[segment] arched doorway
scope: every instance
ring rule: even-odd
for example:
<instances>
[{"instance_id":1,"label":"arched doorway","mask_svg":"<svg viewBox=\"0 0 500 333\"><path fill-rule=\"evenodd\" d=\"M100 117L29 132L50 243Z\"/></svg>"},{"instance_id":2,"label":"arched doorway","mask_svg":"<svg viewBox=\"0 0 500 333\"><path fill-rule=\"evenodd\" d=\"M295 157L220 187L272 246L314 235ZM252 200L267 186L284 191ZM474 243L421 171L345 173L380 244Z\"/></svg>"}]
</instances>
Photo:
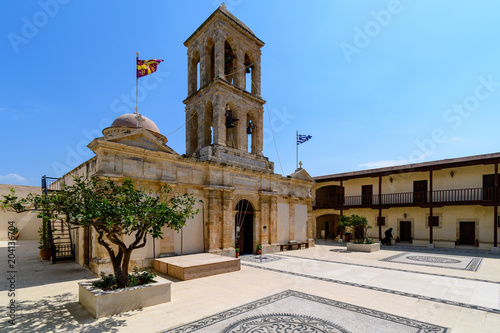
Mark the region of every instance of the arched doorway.
<instances>
[{"instance_id":1,"label":"arched doorway","mask_svg":"<svg viewBox=\"0 0 500 333\"><path fill-rule=\"evenodd\" d=\"M334 214L328 214L326 215L318 216L316 220L316 239L335 239L338 235L342 236L341 233L342 229L339 224L340 215Z\"/></svg>"},{"instance_id":2,"label":"arched doorway","mask_svg":"<svg viewBox=\"0 0 500 333\"><path fill-rule=\"evenodd\" d=\"M236 205L235 226L235 247L240 249L240 254L253 254L253 207L251 203L247 200L243 199Z\"/></svg>"}]
</instances>

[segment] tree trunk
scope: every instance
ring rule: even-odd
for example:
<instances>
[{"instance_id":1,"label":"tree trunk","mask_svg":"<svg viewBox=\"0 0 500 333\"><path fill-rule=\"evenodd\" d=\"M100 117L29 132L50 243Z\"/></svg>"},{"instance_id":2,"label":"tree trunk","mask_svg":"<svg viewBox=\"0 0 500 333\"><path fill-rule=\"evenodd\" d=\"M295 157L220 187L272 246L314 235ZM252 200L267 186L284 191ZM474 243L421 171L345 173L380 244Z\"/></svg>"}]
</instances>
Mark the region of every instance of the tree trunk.
<instances>
[{"instance_id":1,"label":"tree trunk","mask_svg":"<svg viewBox=\"0 0 500 333\"><path fill-rule=\"evenodd\" d=\"M119 273L116 277L117 277L117 287L119 288L123 288L127 287L128 281L129 267L129 263L131 255L133 249L126 249L128 250L124 253L123 258L121 264L121 269Z\"/></svg>"}]
</instances>

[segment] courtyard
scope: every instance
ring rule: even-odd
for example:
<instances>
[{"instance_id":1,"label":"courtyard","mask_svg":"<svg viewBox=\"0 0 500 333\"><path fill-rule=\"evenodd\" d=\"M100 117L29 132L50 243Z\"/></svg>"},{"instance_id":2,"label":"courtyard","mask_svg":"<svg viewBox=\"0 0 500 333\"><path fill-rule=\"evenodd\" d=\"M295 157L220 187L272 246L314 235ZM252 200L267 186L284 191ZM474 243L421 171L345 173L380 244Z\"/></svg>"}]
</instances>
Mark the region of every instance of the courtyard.
<instances>
[{"instance_id":1,"label":"courtyard","mask_svg":"<svg viewBox=\"0 0 500 333\"><path fill-rule=\"evenodd\" d=\"M8 308L1 307L3 329L12 332L220 332L230 331L247 332L259 326L271 330L278 324L291 328L306 327L312 331L343 332L414 332L420 331L447 332L495 332L500 324L500 255L472 248L454 249L431 249L408 246L383 247L381 251L370 253L347 252L345 246L336 242L320 242L313 248L281 252L259 256L249 255L241 256L241 271L185 281L179 281L166 276L160 278L172 280L172 302L96 320L78 303L78 282L94 278L88 270L73 262L55 264L40 261L36 241L17 241L15 250L17 267L15 273L15 326L7 324ZM11 299L7 272L0 293L2 299ZM7 242L1 242L3 268L7 268Z\"/></svg>"}]
</instances>

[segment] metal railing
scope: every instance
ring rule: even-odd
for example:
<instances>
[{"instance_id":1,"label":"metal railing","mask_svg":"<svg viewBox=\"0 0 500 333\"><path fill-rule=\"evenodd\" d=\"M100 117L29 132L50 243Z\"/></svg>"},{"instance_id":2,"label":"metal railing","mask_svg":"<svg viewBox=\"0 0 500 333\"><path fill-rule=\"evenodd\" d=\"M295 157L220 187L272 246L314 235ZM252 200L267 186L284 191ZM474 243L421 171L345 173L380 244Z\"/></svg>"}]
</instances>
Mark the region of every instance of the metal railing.
<instances>
[{"instance_id":1,"label":"metal railing","mask_svg":"<svg viewBox=\"0 0 500 333\"><path fill-rule=\"evenodd\" d=\"M328 198L322 197L316 197L315 208L363 207L380 206L404 206L409 205L416 206L428 204L447 204L456 204L460 203L465 204L472 204L477 203L482 204L486 204L498 201L499 195L499 188L469 188L467 189L457 189L415 192L390 193L386 194L366 196L349 196Z\"/></svg>"}]
</instances>

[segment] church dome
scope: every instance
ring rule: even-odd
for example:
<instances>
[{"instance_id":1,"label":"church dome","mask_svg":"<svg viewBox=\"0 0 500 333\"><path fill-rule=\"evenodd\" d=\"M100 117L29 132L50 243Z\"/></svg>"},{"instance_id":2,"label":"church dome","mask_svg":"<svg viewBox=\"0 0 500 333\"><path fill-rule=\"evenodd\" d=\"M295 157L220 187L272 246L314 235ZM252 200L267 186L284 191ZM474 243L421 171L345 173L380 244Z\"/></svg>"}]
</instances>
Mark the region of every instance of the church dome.
<instances>
[{"instance_id":1,"label":"church dome","mask_svg":"<svg viewBox=\"0 0 500 333\"><path fill-rule=\"evenodd\" d=\"M128 128L135 129L138 127L137 120L137 114L133 113L131 114L124 114L120 116L115 119L110 127L106 128L102 131L105 137L111 137L118 134L123 133L129 132ZM168 142L167 138L161 134L159 129L155 123L150 119L146 117L141 114L140 116L142 120L141 121L140 127L147 130L164 143Z\"/></svg>"},{"instance_id":2,"label":"church dome","mask_svg":"<svg viewBox=\"0 0 500 333\"><path fill-rule=\"evenodd\" d=\"M111 126L112 128L114 127L118 127L137 128L137 123L136 114L123 114L114 120ZM160 132L157 126L153 121L146 117L142 115L141 116L144 121L141 123L141 127L152 132L154 132L160 134Z\"/></svg>"}]
</instances>

